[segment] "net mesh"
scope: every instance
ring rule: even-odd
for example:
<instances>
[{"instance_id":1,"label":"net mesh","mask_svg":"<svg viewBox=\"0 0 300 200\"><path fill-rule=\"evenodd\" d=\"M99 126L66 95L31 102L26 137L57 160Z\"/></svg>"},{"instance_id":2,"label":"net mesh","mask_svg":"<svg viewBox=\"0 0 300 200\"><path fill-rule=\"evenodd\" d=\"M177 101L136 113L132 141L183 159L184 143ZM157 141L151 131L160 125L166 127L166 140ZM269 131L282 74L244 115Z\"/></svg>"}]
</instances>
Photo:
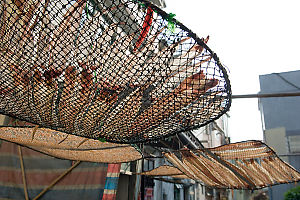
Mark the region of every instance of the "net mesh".
<instances>
[{"instance_id":1,"label":"net mesh","mask_svg":"<svg viewBox=\"0 0 300 200\"><path fill-rule=\"evenodd\" d=\"M174 18L157 7L145 1L73 0L2 0L0 4L0 108L1 113L48 128L93 139L104 138L108 141L120 143L136 143L159 139L180 132L197 128L206 124L219 117L229 109L231 90L226 71L215 54L206 45L209 38L201 39Z\"/></svg>"}]
</instances>

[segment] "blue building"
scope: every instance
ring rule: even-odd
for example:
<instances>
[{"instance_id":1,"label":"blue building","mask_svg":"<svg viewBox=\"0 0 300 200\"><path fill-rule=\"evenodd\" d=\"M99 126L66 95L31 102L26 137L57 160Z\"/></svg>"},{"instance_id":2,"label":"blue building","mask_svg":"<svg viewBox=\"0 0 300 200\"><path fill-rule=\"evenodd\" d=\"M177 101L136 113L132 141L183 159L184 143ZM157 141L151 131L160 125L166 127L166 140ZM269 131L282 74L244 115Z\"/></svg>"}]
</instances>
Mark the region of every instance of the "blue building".
<instances>
[{"instance_id":1,"label":"blue building","mask_svg":"<svg viewBox=\"0 0 300 200\"><path fill-rule=\"evenodd\" d=\"M263 98L259 99L259 108L261 115L265 142L275 150L282 160L287 162L299 171L300 169L300 97L276 97L272 98ZM300 70L298 71L294 71L268 74L259 76L260 86L260 94L279 93L300 92ZM295 183L280 185L269 188L269 195L271 200L280 200L284 199L284 192L293 187L295 187Z\"/></svg>"}]
</instances>

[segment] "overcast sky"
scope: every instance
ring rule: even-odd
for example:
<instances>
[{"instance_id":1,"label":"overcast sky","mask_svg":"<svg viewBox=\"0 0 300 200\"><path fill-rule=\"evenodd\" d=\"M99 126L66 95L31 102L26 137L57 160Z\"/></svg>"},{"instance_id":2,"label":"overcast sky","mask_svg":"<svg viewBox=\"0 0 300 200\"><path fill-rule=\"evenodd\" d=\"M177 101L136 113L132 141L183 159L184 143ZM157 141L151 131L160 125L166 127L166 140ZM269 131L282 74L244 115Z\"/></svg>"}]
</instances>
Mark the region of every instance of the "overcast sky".
<instances>
[{"instance_id":1,"label":"overcast sky","mask_svg":"<svg viewBox=\"0 0 300 200\"><path fill-rule=\"evenodd\" d=\"M183 23L200 37L211 36L208 45L219 57L222 63L230 69L229 77L231 82L233 94L250 94L259 92L259 75L287 71L300 70L300 0L294 0L225 0L165 0L167 5L166 11L176 14L175 18ZM262 140L262 130L258 105L258 99L241 99L237 100L233 100L231 109L229 113L231 117L229 123L230 129L230 133L233 142L255 139Z\"/></svg>"}]
</instances>

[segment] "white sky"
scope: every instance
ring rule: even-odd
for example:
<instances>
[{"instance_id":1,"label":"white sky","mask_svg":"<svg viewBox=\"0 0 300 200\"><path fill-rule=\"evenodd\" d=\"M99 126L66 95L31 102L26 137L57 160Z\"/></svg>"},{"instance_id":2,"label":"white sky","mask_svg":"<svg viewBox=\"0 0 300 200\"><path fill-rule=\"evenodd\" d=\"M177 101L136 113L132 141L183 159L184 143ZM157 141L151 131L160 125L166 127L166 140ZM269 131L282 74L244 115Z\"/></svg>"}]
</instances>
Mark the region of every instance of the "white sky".
<instances>
[{"instance_id":1,"label":"white sky","mask_svg":"<svg viewBox=\"0 0 300 200\"><path fill-rule=\"evenodd\" d=\"M208 45L219 57L222 63L230 69L229 77L231 81L233 94L250 94L259 92L259 75L287 71L299 70L300 58L300 0L200 0L165 0L167 7L165 11L176 14L175 18L183 23L200 37L211 36ZM229 124L230 134L233 142L255 139L262 140L262 130L258 106L257 99L239 99L233 100L231 109L229 113L231 117Z\"/></svg>"}]
</instances>

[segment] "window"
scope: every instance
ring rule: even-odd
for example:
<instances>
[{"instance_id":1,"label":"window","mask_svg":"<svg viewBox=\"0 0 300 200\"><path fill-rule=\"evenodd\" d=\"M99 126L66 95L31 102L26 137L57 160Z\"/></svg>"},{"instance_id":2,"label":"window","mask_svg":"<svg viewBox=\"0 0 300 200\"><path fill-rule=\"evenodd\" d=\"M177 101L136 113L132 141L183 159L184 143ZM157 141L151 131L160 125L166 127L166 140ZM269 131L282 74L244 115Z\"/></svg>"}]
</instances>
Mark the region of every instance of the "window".
<instances>
[{"instance_id":1,"label":"window","mask_svg":"<svg viewBox=\"0 0 300 200\"><path fill-rule=\"evenodd\" d=\"M288 136L289 148L290 153L300 153L300 135L296 135L292 136Z\"/></svg>"}]
</instances>

